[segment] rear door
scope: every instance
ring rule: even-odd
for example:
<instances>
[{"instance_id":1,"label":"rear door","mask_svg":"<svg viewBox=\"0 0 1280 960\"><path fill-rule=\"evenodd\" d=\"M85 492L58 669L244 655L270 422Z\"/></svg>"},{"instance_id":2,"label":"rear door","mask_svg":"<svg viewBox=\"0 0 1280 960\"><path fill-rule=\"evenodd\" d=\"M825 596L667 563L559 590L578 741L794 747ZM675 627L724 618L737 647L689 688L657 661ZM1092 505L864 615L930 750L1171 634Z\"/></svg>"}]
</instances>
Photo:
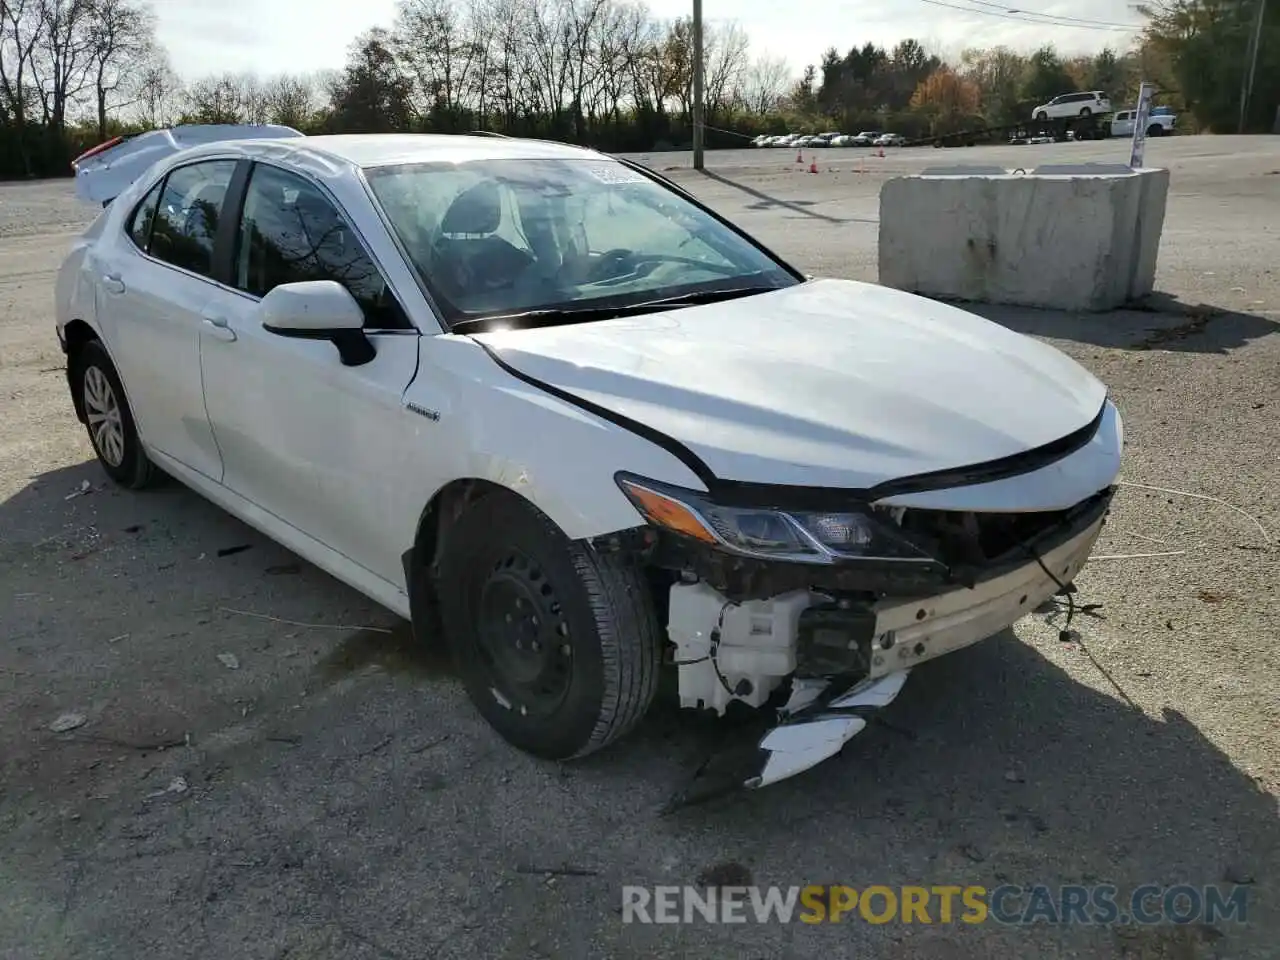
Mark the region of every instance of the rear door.
<instances>
[{"instance_id":1,"label":"rear door","mask_svg":"<svg viewBox=\"0 0 1280 960\"><path fill-rule=\"evenodd\" d=\"M98 310L144 444L215 481L222 479L222 463L204 407L200 366L200 330L206 305L219 289L214 279L215 240L228 191L238 160L211 158L175 168L150 191L126 221L126 232L102 246L97 267Z\"/></svg>"}]
</instances>

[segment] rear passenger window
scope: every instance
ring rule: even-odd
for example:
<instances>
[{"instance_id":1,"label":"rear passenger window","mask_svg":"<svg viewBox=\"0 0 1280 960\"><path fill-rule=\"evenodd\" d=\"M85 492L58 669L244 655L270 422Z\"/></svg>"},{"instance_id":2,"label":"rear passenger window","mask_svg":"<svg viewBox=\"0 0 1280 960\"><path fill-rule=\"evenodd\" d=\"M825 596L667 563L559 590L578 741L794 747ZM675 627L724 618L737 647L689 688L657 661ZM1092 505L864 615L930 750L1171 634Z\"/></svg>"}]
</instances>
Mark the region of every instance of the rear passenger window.
<instances>
[{"instance_id":1,"label":"rear passenger window","mask_svg":"<svg viewBox=\"0 0 1280 960\"><path fill-rule=\"evenodd\" d=\"M149 251L152 256L178 267L206 276L212 276L215 239L228 187L236 166L236 160L217 160L188 165L172 171L166 179L158 208Z\"/></svg>"},{"instance_id":2,"label":"rear passenger window","mask_svg":"<svg viewBox=\"0 0 1280 960\"><path fill-rule=\"evenodd\" d=\"M147 251L158 205L161 191L164 185L163 180L156 184L134 211L129 227L129 233L135 244L143 251Z\"/></svg>"}]
</instances>

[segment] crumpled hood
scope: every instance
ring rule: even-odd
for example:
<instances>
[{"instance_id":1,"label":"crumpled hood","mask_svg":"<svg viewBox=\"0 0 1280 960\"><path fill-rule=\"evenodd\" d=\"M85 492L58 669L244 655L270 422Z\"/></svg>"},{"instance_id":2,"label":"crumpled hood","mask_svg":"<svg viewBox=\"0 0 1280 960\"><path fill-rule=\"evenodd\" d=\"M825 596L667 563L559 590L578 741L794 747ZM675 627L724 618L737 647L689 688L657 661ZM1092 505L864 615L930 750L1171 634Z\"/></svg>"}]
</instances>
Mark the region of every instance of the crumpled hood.
<instances>
[{"instance_id":1,"label":"crumpled hood","mask_svg":"<svg viewBox=\"0 0 1280 960\"><path fill-rule=\"evenodd\" d=\"M480 334L475 337L516 371L666 434L694 452L720 479L745 482L867 489L890 480L1008 457L1060 439L1093 421L1107 396L1104 385L1061 351L961 310L878 285L839 280L815 280L782 290L735 300L610 321Z\"/></svg>"}]
</instances>

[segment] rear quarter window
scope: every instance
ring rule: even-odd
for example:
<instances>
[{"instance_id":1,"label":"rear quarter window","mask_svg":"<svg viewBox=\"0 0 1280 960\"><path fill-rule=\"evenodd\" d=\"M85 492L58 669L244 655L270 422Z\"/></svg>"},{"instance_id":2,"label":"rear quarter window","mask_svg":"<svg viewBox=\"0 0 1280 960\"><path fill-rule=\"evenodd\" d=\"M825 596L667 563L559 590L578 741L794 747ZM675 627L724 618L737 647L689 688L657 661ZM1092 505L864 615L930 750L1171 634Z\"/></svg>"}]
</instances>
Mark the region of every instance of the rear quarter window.
<instances>
[{"instance_id":1,"label":"rear quarter window","mask_svg":"<svg viewBox=\"0 0 1280 960\"><path fill-rule=\"evenodd\" d=\"M135 208L128 225L128 232L135 245L142 251L147 252L164 181L160 180L149 192L140 204Z\"/></svg>"}]
</instances>

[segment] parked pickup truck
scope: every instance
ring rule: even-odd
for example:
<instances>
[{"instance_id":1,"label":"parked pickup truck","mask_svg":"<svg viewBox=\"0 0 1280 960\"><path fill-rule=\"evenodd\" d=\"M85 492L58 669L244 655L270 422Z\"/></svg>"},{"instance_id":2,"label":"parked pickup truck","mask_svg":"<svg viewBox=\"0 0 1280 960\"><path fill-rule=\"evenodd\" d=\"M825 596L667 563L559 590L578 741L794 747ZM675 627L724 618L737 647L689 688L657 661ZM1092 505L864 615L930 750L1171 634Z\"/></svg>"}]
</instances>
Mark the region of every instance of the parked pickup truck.
<instances>
[{"instance_id":1,"label":"parked pickup truck","mask_svg":"<svg viewBox=\"0 0 1280 960\"><path fill-rule=\"evenodd\" d=\"M1176 116L1170 112L1166 113L1162 112L1158 113L1153 110L1147 121L1147 136L1152 137L1170 135L1174 133L1176 122ZM1114 137L1130 137L1133 133L1137 110L1124 110L1115 113L1110 124L1110 134Z\"/></svg>"}]
</instances>

